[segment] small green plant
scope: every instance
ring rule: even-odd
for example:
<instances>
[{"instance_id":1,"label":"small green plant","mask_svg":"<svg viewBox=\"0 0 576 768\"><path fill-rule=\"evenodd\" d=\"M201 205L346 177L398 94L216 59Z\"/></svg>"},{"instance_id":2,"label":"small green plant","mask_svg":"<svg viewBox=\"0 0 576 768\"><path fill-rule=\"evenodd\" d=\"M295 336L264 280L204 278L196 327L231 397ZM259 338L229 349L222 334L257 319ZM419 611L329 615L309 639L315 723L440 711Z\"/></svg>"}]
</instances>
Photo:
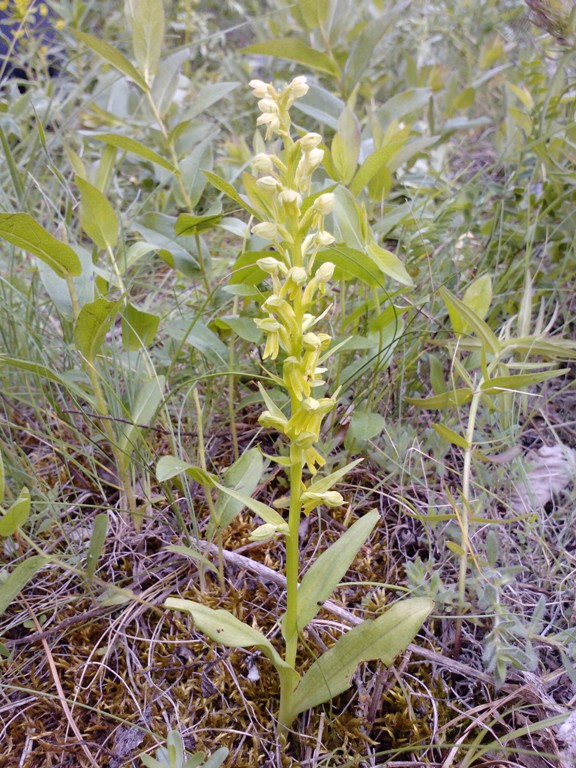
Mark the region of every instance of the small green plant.
<instances>
[{"instance_id":1,"label":"small green plant","mask_svg":"<svg viewBox=\"0 0 576 768\"><path fill-rule=\"evenodd\" d=\"M550 335L540 319L534 331L530 333L533 293L531 278L527 273L525 288L517 318L518 336L512 336L509 322L498 337L485 320L492 302L492 282L488 274L471 283L462 300L443 287L440 293L448 312L455 335L448 345L452 352L452 376L446 383L437 370L433 383L436 394L424 399L407 398L413 403L426 409L451 411L467 406L463 431L453 430L448 419L432 424L438 434L463 452L462 483L458 498L449 498L461 531L461 542L449 542L448 547L459 557L459 613L465 611L467 580L470 560L474 558L471 541L474 526L490 521L485 518L482 499L476 492L473 475L473 458L481 453L477 431L480 406L498 413L501 428L510 427L513 399L517 395L526 400L530 387L567 373L568 369L551 368L558 360L573 360L576 354L574 343L557 335ZM460 650L462 617L456 621L455 649L457 656Z\"/></svg>"},{"instance_id":2,"label":"small green plant","mask_svg":"<svg viewBox=\"0 0 576 768\"><path fill-rule=\"evenodd\" d=\"M189 755L184 748L181 735L177 730L171 730L168 734L166 741L166 747L157 748L155 759L148 755L140 755L141 759L146 768L219 768L228 755L228 749L224 747L217 750L208 758L203 752L198 752L193 755Z\"/></svg>"},{"instance_id":3,"label":"small green plant","mask_svg":"<svg viewBox=\"0 0 576 768\"><path fill-rule=\"evenodd\" d=\"M334 204L334 192L313 188L313 174L323 162L322 136L309 132L294 140L291 133L290 106L309 90L304 77L297 77L281 92L261 81L250 82L262 113L256 123L266 128L266 140L280 138L272 153L257 153L252 164L259 177L244 174L247 199L241 197L226 182L210 174L211 181L258 219L251 232L271 244L275 250L252 253L249 257L262 282L269 280L272 286L261 305L264 316L254 321L266 338L263 359L278 364L279 372L269 371L266 379L275 385L276 398L259 382L259 389L265 407L259 418L261 426L278 431L288 444L287 455L268 457L286 470L290 494L271 506L222 485L203 468L187 464L174 457L163 457L158 464L158 480L166 480L183 471L206 487L214 487L243 503L264 521L252 534L253 540L284 539L286 543L286 610L281 620L284 651L280 654L265 635L226 611L209 608L196 601L168 598L166 607L190 613L197 628L213 640L231 647L257 647L273 663L280 677L280 701L279 722L284 732L300 713L327 701L351 687L353 673L360 662L377 658L388 664L408 645L434 605L425 597L397 602L379 618L365 622L346 633L301 676L296 665L300 635L335 589L380 519L376 509L364 515L308 568L299 585L300 567L299 530L301 519L320 506L337 509L345 503L341 494L333 489L359 461L355 461L319 479L318 472L327 463L319 443L323 419L337 406L339 390L327 397L324 364L334 351L331 336L322 330L331 307L323 301L336 267L326 257L326 249L336 240L326 227ZM288 412L284 412L277 390L284 391ZM287 520L276 510L287 508Z\"/></svg>"}]
</instances>

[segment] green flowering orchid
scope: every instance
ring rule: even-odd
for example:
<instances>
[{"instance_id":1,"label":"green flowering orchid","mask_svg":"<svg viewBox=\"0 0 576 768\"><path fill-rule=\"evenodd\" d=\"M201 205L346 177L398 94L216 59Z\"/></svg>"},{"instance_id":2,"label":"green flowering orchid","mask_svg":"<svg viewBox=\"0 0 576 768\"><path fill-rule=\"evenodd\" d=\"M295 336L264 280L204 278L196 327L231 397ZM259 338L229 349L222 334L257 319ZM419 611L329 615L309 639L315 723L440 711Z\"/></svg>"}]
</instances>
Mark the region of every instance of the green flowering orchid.
<instances>
[{"instance_id":1,"label":"green flowering orchid","mask_svg":"<svg viewBox=\"0 0 576 768\"><path fill-rule=\"evenodd\" d=\"M296 77L282 90L256 79L250 83L261 113L256 122L265 129L265 140L275 139L276 154L261 151L252 161L253 176L244 173L247 211L260 220L251 226L251 233L271 243L274 250L265 252L254 262L264 274L270 290L261 305L262 315L254 321L265 337L263 359L277 363L275 382L286 390L288 406L285 414L259 382L264 407L258 418L261 427L277 431L287 445L280 455L268 457L286 470L290 493L270 506L225 487L195 467L175 461L173 474L184 469L192 478L241 500L264 521L251 534L252 541L283 540L286 548L286 610L281 621L284 650L282 656L264 635L224 611L211 609L197 602L170 598L167 607L190 612L197 627L215 641L233 647L258 647L275 666L280 678L280 725L283 735L299 713L328 700L349 687L357 665L363 660L380 659L388 663L409 643L433 607L429 600L416 599L399 602L373 622L367 621L345 634L328 652L316 660L301 677L296 664L300 633L317 615L323 602L331 595L380 519L375 509L360 518L308 568L300 583L299 529L302 518L320 506L333 509L346 505L343 496L333 488L358 461L322 477L319 471L327 464L321 445L323 422L336 406L339 393L327 394L324 361L330 356L331 336L321 328L331 310L329 295L335 267L330 261L315 265L317 252L336 242L329 226L335 198L330 189L313 195L313 176L323 163L322 135L310 132L294 141L291 135L290 107L309 90L305 77ZM160 474L170 476L171 469Z\"/></svg>"}]
</instances>

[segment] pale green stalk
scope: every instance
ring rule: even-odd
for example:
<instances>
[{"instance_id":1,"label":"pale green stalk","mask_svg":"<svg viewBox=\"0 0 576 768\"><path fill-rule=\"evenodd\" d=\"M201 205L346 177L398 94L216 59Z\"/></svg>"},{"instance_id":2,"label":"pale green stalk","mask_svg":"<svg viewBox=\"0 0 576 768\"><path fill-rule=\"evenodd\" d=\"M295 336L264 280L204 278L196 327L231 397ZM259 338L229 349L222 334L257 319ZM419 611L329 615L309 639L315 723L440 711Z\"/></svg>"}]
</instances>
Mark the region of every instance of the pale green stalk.
<instances>
[{"instance_id":1,"label":"pale green stalk","mask_svg":"<svg viewBox=\"0 0 576 768\"><path fill-rule=\"evenodd\" d=\"M207 471L206 456L205 451L203 429L203 417L202 410L197 388L193 388L193 398L197 420L198 448L198 458L200 465L204 471ZM224 590L223 553L223 546L221 528L218 525L217 532L217 543L219 551L218 576L220 587ZM212 520L216 521L215 506L211 494L210 489L206 488L205 493L209 510ZM201 573L202 589L205 589L204 572L202 568Z\"/></svg>"},{"instance_id":2,"label":"pale green stalk","mask_svg":"<svg viewBox=\"0 0 576 768\"><path fill-rule=\"evenodd\" d=\"M466 594L466 582L468 567L469 537L470 527L470 513L472 500L471 495L472 461L473 445L477 414L482 395L481 386L484 379L482 379L477 386L471 401L465 434L466 446L464 453L464 461L462 477L462 497L463 503L460 509L460 519L462 552L459 563L458 593L459 615L455 623L454 651L456 656L460 654L461 641L462 615L464 608Z\"/></svg>"}]
</instances>

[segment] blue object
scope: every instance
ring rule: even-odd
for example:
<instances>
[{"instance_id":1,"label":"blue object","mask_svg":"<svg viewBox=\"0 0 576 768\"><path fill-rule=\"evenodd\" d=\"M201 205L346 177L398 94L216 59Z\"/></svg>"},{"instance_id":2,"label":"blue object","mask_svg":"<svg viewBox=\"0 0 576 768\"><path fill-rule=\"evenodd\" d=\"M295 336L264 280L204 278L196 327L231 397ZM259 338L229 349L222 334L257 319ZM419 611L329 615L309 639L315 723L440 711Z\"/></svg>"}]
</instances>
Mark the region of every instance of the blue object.
<instances>
[{"instance_id":1,"label":"blue object","mask_svg":"<svg viewBox=\"0 0 576 768\"><path fill-rule=\"evenodd\" d=\"M57 25L58 17L47 3L37 0L0 0L0 81L7 78L28 79L36 70L47 70L51 76L57 75L60 68L60 62Z\"/></svg>"}]
</instances>

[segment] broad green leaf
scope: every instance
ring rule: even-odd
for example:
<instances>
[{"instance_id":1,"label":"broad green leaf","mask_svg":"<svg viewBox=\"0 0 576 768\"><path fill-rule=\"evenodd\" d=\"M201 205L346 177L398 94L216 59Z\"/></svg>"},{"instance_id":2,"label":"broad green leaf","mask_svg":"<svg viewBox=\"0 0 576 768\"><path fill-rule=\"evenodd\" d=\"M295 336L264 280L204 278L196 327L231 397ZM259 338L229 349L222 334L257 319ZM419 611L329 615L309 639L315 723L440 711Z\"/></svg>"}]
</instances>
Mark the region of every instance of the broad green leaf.
<instances>
[{"instance_id":1,"label":"broad green leaf","mask_svg":"<svg viewBox=\"0 0 576 768\"><path fill-rule=\"evenodd\" d=\"M78 277L81 273L81 263L75 251L68 245L63 243L48 232L28 214L24 213L9 214L0 212L0 236L12 244L25 250L42 260L51 267L58 276L65 279L69 277Z\"/></svg>"},{"instance_id":2,"label":"broad green leaf","mask_svg":"<svg viewBox=\"0 0 576 768\"><path fill-rule=\"evenodd\" d=\"M169 323L165 328L166 333L176 339L181 343L187 343L202 353L206 358L212 362L214 368L217 366L226 366L228 361L228 351L226 346L213 331L200 321L191 324L189 320L184 318L177 318Z\"/></svg>"},{"instance_id":3,"label":"broad green leaf","mask_svg":"<svg viewBox=\"0 0 576 768\"><path fill-rule=\"evenodd\" d=\"M239 86L239 82L213 82L203 87L193 98L193 102L186 110L182 118L183 121L188 120L192 120L233 91Z\"/></svg>"},{"instance_id":4,"label":"broad green leaf","mask_svg":"<svg viewBox=\"0 0 576 768\"><path fill-rule=\"evenodd\" d=\"M2 615L18 594L35 575L47 562L47 558L41 555L34 555L21 562L8 576L5 581L0 584L0 615Z\"/></svg>"},{"instance_id":5,"label":"broad green leaf","mask_svg":"<svg viewBox=\"0 0 576 768\"><path fill-rule=\"evenodd\" d=\"M181 736L179 732L175 730L170 730L167 736L166 745L168 753L170 768L180 768L180 767L184 761L185 754Z\"/></svg>"},{"instance_id":6,"label":"broad green leaf","mask_svg":"<svg viewBox=\"0 0 576 768\"><path fill-rule=\"evenodd\" d=\"M281 679L282 687L294 688L299 678L298 673L282 659L272 644L262 633L239 620L227 611L220 609L213 609L193 601L176 598L168 598L164 604L166 608L181 611L187 612L192 616L195 626L212 640L231 648L257 648L273 663Z\"/></svg>"},{"instance_id":7,"label":"broad green leaf","mask_svg":"<svg viewBox=\"0 0 576 768\"><path fill-rule=\"evenodd\" d=\"M243 199L229 182L210 171L204 170L203 172L210 184L236 202L251 215L257 216L256 211Z\"/></svg>"},{"instance_id":8,"label":"broad green leaf","mask_svg":"<svg viewBox=\"0 0 576 768\"><path fill-rule=\"evenodd\" d=\"M297 715L331 699L348 689L352 683L352 678L359 664L371 660L381 660L385 665L390 665L398 654L405 650L435 606L431 600L424 598L413 598L396 603L380 617L373 621L368 620L350 630L338 640L332 648L317 659L302 678L295 690L291 709L285 720L290 723Z\"/></svg>"},{"instance_id":9,"label":"broad green leaf","mask_svg":"<svg viewBox=\"0 0 576 768\"><path fill-rule=\"evenodd\" d=\"M130 416L132 424L120 424L121 434L118 445L120 452L128 454L132 453L142 433L142 428L138 425L147 425L152 421L164 399L165 376L159 375L146 382L140 389L133 406Z\"/></svg>"},{"instance_id":10,"label":"broad green leaf","mask_svg":"<svg viewBox=\"0 0 576 768\"><path fill-rule=\"evenodd\" d=\"M225 747L221 747L214 752L202 765L202 768L220 768L226 758L229 754L229 750ZM195 768L194 766L186 764L183 768Z\"/></svg>"},{"instance_id":11,"label":"broad green leaf","mask_svg":"<svg viewBox=\"0 0 576 768\"><path fill-rule=\"evenodd\" d=\"M448 310L453 327L456 334L466 334L468 329L477 336L486 351L496 355L501 351L502 345L487 324L472 310L460 300L455 297L452 293L442 286L440 289L440 294Z\"/></svg>"},{"instance_id":12,"label":"broad green leaf","mask_svg":"<svg viewBox=\"0 0 576 768\"><path fill-rule=\"evenodd\" d=\"M327 20L329 16L331 2L328 0L298 0L298 8L306 25L309 30L315 29L324 24Z\"/></svg>"},{"instance_id":13,"label":"broad green leaf","mask_svg":"<svg viewBox=\"0 0 576 768\"><path fill-rule=\"evenodd\" d=\"M337 180L346 186L351 181L357 168L361 139L360 125L356 117L350 108L346 107L338 119L338 131L334 137L331 146L331 157L338 174Z\"/></svg>"},{"instance_id":14,"label":"broad green leaf","mask_svg":"<svg viewBox=\"0 0 576 768\"><path fill-rule=\"evenodd\" d=\"M30 513L31 501L30 494L27 488L23 488L15 502L10 507L0 518L0 536L6 537L11 535L26 523Z\"/></svg>"},{"instance_id":15,"label":"broad green leaf","mask_svg":"<svg viewBox=\"0 0 576 768\"><path fill-rule=\"evenodd\" d=\"M107 513L100 513L95 518L87 556L86 567L86 573L89 579L93 578L97 565L105 544L108 527L109 518Z\"/></svg>"},{"instance_id":16,"label":"broad green leaf","mask_svg":"<svg viewBox=\"0 0 576 768\"><path fill-rule=\"evenodd\" d=\"M359 410L355 410L352 415L346 437L346 446L348 450L356 443L364 444L381 433L385 427L386 421L379 413Z\"/></svg>"},{"instance_id":17,"label":"broad green leaf","mask_svg":"<svg viewBox=\"0 0 576 768\"><path fill-rule=\"evenodd\" d=\"M486 274L473 281L464 293L462 300L464 304L468 307L482 320L484 320L489 310L492 300L492 282L489 274Z\"/></svg>"},{"instance_id":18,"label":"broad green leaf","mask_svg":"<svg viewBox=\"0 0 576 768\"><path fill-rule=\"evenodd\" d=\"M439 136L423 136L425 137L414 138L397 151L394 157L389 163L389 169L392 173L397 170L416 156L424 151L438 142Z\"/></svg>"},{"instance_id":19,"label":"broad green leaf","mask_svg":"<svg viewBox=\"0 0 576 768\"><path fill-rule=\"evenodd\" d=\"M159 316L139 309L132 304L128 304L125 308L122 317L122 333L123 343L126 349L133 351L137 351L143 348L151 345L155 338L160 320Z\"/></svg>"},{"instance_id":20,"label":"broad green leaf","mask_svg":"<svg viewBox=\"0 0 576 768\"><path fill-rule=\"evenodd\" d=\"M136 155L143 159L161 167L175 174L176 170L173 164L153 150L136 140L124 135L109 133L92 134L91 138L97 139L117 148Z\"/></svg>"},{"instance_id":21,"label":"broad green leaf","mask_svg":"<svg viewBox=\"0 0 576 768\"><path fill-rule=\"evenodd\" d=\"M344 102L336 96L329 90L313 84L311 84L308 93L302 98L298 99L295 103L293 108L312 118L317 121L322 125L336 131L338 126L338 118L345 106Z\"/></svg>"},{"instance_id":22,"label":"broad green leaf","mask_svg":"<svg viewBox=\"0 0 576 768\"><path fill-rule=\"evenodd\" d=\"M355 522L341 537L319 556L303 576L298 592L297 623L299 633L313 620L320 610L322 603L330 598L334 590L348 570L360 549L367 540L380 518L378 510L372 510Z\"/></svg>"},{"instance_id":23,"label":"broad green leaf","mask_svg":"<svg viewBox=\"0 0 576 768\"><path fill-rule=\"evenodd\" d=\"M335 228L334 234L338 242L343 242L349 247L361 252L365 251L364 244L362 220L362 212L358 204L352 194L344 187L338 186L334 191L334 205L333 214L335 221Z\"/></svg>"},{"instance_id":24,"label":"broad green leaf","mask_svg":"<svg viewBox=\"0 0 576 768\"><path fill-rule=\"evenodd\" d=\"M445 409L459 406L469 403L473 396L473 391L470 387L465 387L452 390L425 398L418 398L406 397L407 401L419 407L430 409Z\"/></svg>"},{"instance_id":25,"label":"broad green leaf","mask_svg":"<svg viewBox=\"0 0 576 768\"><path fill-rule=\"evenodd\" d=\"M198 476L192 478L203 485L210 486L214 486L215 478L197 467L174 456L162 456L158 462L156 470L156 475L158 482L165 482L182 473L192 470L198 470Z\"/></svg>"},{"instance_id":26,"label":"broad green leaf","mask_svg":"<svg viewBox=\"0 0 576 768\"><path fill-rule=\"evenodd\" d=\"M260 343L262 336L262 332L255 324L253 318L249 317L221 317L214 322L218 327L229 328L239 337L254 344Z\"/></svg>"},{"instance_id":27,"label":"broad green leaf","mask_svg":"<svg viewBox=\"0 0 576 768\"><path fill-rule=\"evenodd\" d=\"M172 267L176 267L188 276L194 276L198 267L198 255L196 239L181 239L174 234L175 217L157 213L150 213L133 222L132 226L147 242L158 249L158 255Z\"/></svg>"},{"instance_id":28,"label":"broad green leaf","mask_svg":"<svg viewBox=\"0 0 576 768\"><path fill-rule=\"evenodd\" d=\"M148 91L148 85L142 76L126 57L109 44L101 39L80 31L72 29L70 31L82 42L107 61L116 69L123 74L134 81L134 83L144 91Z\"/></svg>"},{"instance_id":29,"label":"broad green leaf","mask_svg":"<svg viewBox=\"0 0 576 768\"><path fill-rule=\"evenodd\" d=\"M381 124L386 125L394 120L399 121L411 113L416 112L428 106L432 93L432 89L428 87L422 88L415 88L404 91L393 96L379 109L378 114Z\"/></svg>"},{"instance_id":30,"label":"broad green leaf","mask_svg":"<svg viewBox=\"0 0 576 768\"><path fill-rule=\"evenodd\" d=\"M430 353L429 352L428 357L430 369L430 383L433 389L436 394L442 394L448 389L444 377L444 373L442 364L437 356Z\"/></svg>"},{"instance_id":31,"label":"broad green leaf","mask_svg":"<svg viewBox=\"0 0 576 768\"><path fill-rule=\"evenodd\" d=\"M107 334L115 320L122 302L121 300L113 302L103 298L99 298L92 302L84 305L79 313L74 330L76 347L79 353L91 363L93 363L101 348Z\"/></svg>"},{"instance_id":32,"label":"broad green leaf","mask_svg":"<svg viewBox=\"0 0 576 768\"><path fill-rule=\"evenodd\" d=\"M318 265L325 262L329 262L334 264L336 268L335 273L335 280L355 278L372 287L382 286L381 270L377 269L373 262L366 258L365 252L349 247L344 244L336 244L325 250L319 252L316 257L315 263Z\"/></svg>"},{"instance_id":33,"label":"broad green leaf","mask_svg":"<svg viewBox=\"0 0 576 768\"><path fill-rule=\"evenodd\" d=\"M194 216L190 214L184 213L178 216L175 225L175 234L181 236L193 236L210 230L216 227L222 218L222 214L218 214L201 216Z\"/></svg>"},{"instance_id":34,"label":"broad green leaf","mask_svg":"<svg viewBox=\"0 0 576 768\"><path fill-rule=\"evenodd\" d=\"M143 754L139 757L147 768L166 768L166 763L162 763L149 755Z\"/></svg>"},{"instance_id":35,"label":"broad green leaf","mask_svg":"<svg viewBox=\"0 0 576 768\"><path fill-rule=\"evenodd\" d=\"M76 183L81 193L80 223L83 230L100 249L114 248L118 240L119 228L119 223L117 215L113 207L104 194L88 182L76 175Z\"/></svg>"},{"instance_id":36,"label":"broad green leaf","mask_svg":"<svg viewBox=\"0 0 576 768\"><path fill-rule=\"evenodd\" d=\"M413 286L412 279L404 266L398 257L394 254L378 245L376 242L372 241L366 245L367 254L378 267L382 273L390 277L400 283L407 286Z\"/></svg>"},{"instance_id":37,"label":"broad green leaf","mask_svg":"<svg viewBox=\"0 0 576 768\"><path fill-rule=\"evenodd\" d=\"M134 56L145 81L150 84L157 71L164 40L165 25L163 0L125 0L128 18L132 27L132 43Z\"/></svg>"},{"instance_id":38,"label":"broad green leaf","mask_svg":"<svg viewBox=\"0 0 576 768\"><path fill-rule=\"evenodd\" d=\"M223 484L246 496L251 497L261 481L264 465L261 452L255 447L244 452L236 462L226 469L223 479ZM244 507L242 502L228 495L221 492L216 500L213 523L218 527L222 529L228 526Z\"/></svg>"},{"instance_id":39,"label":"broad green leaf","mask_svg":"<svg viewBox=\"0 0 576 768\"><path fill-rule=\"evenodd\" d=\"M241 49L240 53L251 55L253 54L270 56L275 59L284 59L297 62L311 68L330 75L336 78L340 77L340 69L336 61L328 55L309 47L298 37L291 38L279 38L254 44Z\"/></svg>"},{"instance_id":40,"label":"broad green leaf","mask_svg":"<svg viewBox=\"0 0 576 768\"><path fill-rule=\"evenodd\" d=\"M60 315L68 320L72 320L74 316L74 309L68 281L60 276L41 259L36 259L38 269L43 285ZM90 251L83 247L77 247L77 253L81 266L81 275L72 278L73 285L77 301L80 308L85 304L94 300L94 284L95 268Z\"/></svg>"},{"instance_id":41,"label":"broad green leaf","mask_svg":"<svg viewBox=\"0 0 576 768\"><path fill-rule=\"evenodd\" d=\"M435 431L442 437L450 443L455 445L467 451L470 447L465 438L453 430L441 423L433 423L432 426Z\"/></svg>"},{"instance_id":42,"label":"broad green leaf","mask_svg":"<svg viewBox=\"0 0 576 768\"><path fill-rule=\"evenodd\" d=\"M161 65L155 75L152 88L152 99L161 117L166 118L167 114L173 106L174 102L174 98L177 92L183 65L190 59L190 49L184 48L164 57Z\"/></svg>"},{"instance_id":43,"label":"broad green leaf","mask_svg":"<svg viewBox=\"0 0 576 768\"><path fill-rule=\"evenodd\" d=\"M256 262L268 255L266 251L246 251L237 258L232 269L229 280L229 284L234 285L258 285L268 278L268 274L259 268Z\"/></svg>"},{"instance_id":44,"label":"broad green leaf","mask_svg":"<svg viewBox=\"0 0 576 768\"><path fill-rule=\"evenodd\" d=\"M386 11L375 18L371 18L365 25L360 34L355 34L352 43L350 52L344 68L344 81L346 93L350 93L354 87L361 79L374 58L374 49L400 13L409 5L410 0L405 0L391 7L387 4ZM302 0L304 4L307 0Z\"/></svg>"},{"instance_id":45,"label":"broad green leaf","mask_svg":"<svg viewBox=\"0 0 576 768\"><path fill-rule=\"evenodd\" d=\"M512 391L521 392L525 390L529 387L552 378L564 375L570 372L570 369L556 369L558 370L545 371L505 376L497 376L483 382L481 386L482 391L488 394L497 394Z\"/></svg>"},{"instance_id":46,"label":"broad green leaf","mask_svg":"<svg viewBox=\"0 0 576 768\"><path fill-rule=\"evenodd\" d=\"M404 129L398 132L397 136L385 146L369 155L358 170L349 186L350 191L353 195L358 196L366 186L370 183L374 176L383 172L386 167L394 158L407 141L409 136L409 129Z\"/></svg>"}]
</instances>

